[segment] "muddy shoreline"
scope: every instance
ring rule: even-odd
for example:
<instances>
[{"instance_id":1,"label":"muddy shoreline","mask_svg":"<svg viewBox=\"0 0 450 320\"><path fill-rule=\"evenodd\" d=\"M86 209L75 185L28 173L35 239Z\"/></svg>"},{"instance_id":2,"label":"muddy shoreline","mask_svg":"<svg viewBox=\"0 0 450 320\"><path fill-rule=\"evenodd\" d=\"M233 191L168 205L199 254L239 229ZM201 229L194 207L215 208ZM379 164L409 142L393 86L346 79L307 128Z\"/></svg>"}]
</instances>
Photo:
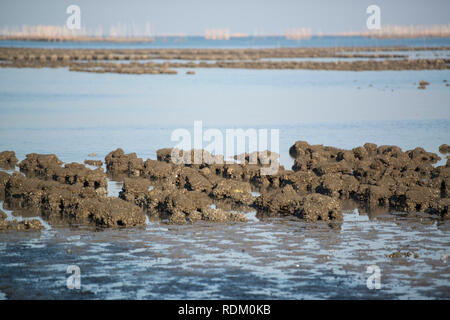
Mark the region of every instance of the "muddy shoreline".
<instances>
[{"instance_id":1,"label":"muddy shoreline","mask_svg":"<svg viewBox=\"0 0 450 320\"><path fill-rule=\"evenodd\" d=\"M399 215L392 217L345 212L341 228L331 228L326 222L308 223L293 217L252 220L244 224L208 224L168 225L154 223L138 228L93 230L89 227L57 227L39 232L0 232L0 261L3 275L0 280L0 295L5 299L95 299L362 299L448 299L448 236L448 223L437 221L428 215L414 218ZM366 286L366 266L377 264L382 270L382 290L369 290ZM81 290L70 290L66 288L67 265L78 265L82 271Z\"/></svg>"}]
</instances>

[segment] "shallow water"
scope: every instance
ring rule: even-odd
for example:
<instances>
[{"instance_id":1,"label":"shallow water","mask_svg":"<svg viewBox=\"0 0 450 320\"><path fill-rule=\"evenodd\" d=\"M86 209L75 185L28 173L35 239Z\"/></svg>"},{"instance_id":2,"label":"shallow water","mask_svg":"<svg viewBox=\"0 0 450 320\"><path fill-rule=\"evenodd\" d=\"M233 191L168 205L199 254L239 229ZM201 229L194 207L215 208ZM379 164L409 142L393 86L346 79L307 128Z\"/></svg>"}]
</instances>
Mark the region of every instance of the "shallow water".
<instances>
[{"instance_id":1,"label":"shallow water","mask_svg":"<svg viewBox=\"0 0 450 320\"><path fill-rule=\"evenodd\" d=\"M125 49L130 48L134 49L159 48L262 48L293 47L312 47L373 46L377 47L386 46L429 47L449 46L450 38L420 38L398 39L383 39L355 36L313 36L309 39L297 40L289 40L282 36L268 37L255 37L233 38L229 40L207 40L200 36L190 36L188 37L156 37L154 42L140 43L121 43L99 42L58 42L36 41L14 41L4 40L0 41L0 46L9 47L35 47L58 48L121 48Z\"/></svg>"},{"instance_id":2,"label":"shallow water","mask_svg":"<svg viewBox=\"0 0 450 320\"><path fill-rule=\"evenodd\" d=\"M296 219L260 219L254 212L246 213L250 222L243 224L170 226L153 222L142 228L97 231L86 228L65 228L56 226L36 233L0 233L0 298L15 299L63 298L128 299L262 298L287 299L328 298L450 298L450 270L448 258L450 243L449 222L439 222L427 216L408 218L398 215L368 216L362 213L347 211L342 224L305 223ZM195 76L186 76L181 68L178 75L130 75L79 73L61 69L0 69L0 150L14 150L21 161L30 152L55 153L65 162L83 162L92 151L99 160L118 147L144 158L156 158L156 149L175 145L170 139L171 131L180 127L193 130L193 120L202 120L205 128L263 128L280 130L281 163L287 167L293 165L287 149L298 139L347 149L369 142L398 145L405 150L420 146L437 153L439 144L450 142L450 89L443 80L450 80L450 71L409 71L355 72L290 70L263 70L197 69ZM69 290L66 286L68 265L78 265L81 270L81 290ZM375 264L381 269L381 290L368 290L366 267ZM109 196L117 196L122 186L119 182L108 181ZM389 258L385 255L399 251L416 253L418 257ZM418 82L423 79L431 83L426 90L417 90Z\"/></svg>"},{"instance_id":3,"label":"shallow water","mask_svg":"<svg viewBox=\"0 0 450 320\"><path fill-rule=\"evenodd\" d=\"M186 128L192 133L194 120L202 120L204 129L217 127L224 135L227 128L280 129L281 163L290 168L292 161L288 154L289 147L298 140L350 149L369 141L379 144L395 144L407 150L419 146L436 153L440 144L447 143L450 131L450 89L443 80L450 80L450 71L408 71L356 72L290 70L264 70L198 69L195 76L185 75L182 70L179 75L139 75L99 74L70 72L66 69L0 69L0 150L14 150L21 160L30 152L55 153L65 162L83 162L89 153L95 152L101 160L112 150L121 147L127 152L135 152L142 158L156 158L156 149L176 145L171 140L171 132L177 128ZM426 90L417 90L418 83L423 78L431 83Z\"/></svg>"},{"instance_id":4,"label":"shallow water","mask_svg":"<svg viewBox=\"0 0 450 320\"><path fill-rule=\"evenodd\" d=\"M416 219L398 217L385 220L378 220L356 212L346 212L343 224L305 223L295 219L269 219L261 221L253 217L247 224L218 225L204 224L173 226L151 223L145 228L97 231L80 228L56 228L38 233L0 233L0 264L1 268L0 289L8 299L43 299L56 297L66 299L92 298L97 299L277 299L372 298L407 299L449 298L450 278L449 262L441 258L450 247L449 224L434 221L427 217ZM369 290L366 285L368 275L365 270L371 265L377 265L381 270L381 290ZM70 290L65 286L69 275L65 273L69 265L77 265L81 271L81 289ZM417 257L388 258L386 255L399 250L417 253Z\"/></svg>"}]
</instances>

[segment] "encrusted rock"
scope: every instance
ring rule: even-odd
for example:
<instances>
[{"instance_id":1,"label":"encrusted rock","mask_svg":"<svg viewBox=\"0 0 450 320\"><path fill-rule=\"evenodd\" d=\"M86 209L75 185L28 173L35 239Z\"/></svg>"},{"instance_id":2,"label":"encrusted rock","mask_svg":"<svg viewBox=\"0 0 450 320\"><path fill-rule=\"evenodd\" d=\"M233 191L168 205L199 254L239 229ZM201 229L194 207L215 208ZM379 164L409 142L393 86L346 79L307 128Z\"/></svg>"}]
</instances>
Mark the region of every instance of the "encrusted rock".
<instances>
[{"instance_id":1,"label":"encrusted rock","mask_svg":"<svg viewBox=\"0 0 450 320\"><path fill-rule=\"evenodd\" d=\"M0 200L4 199L5 195L5 189L7 181L9 180L10 176L8 173L0 171Z\"/></svg>"},{"instance_id":2,"label":"encrusted rock","mask_svg":"<svg viewBox=\"0 0 450 320\"><path fill-rule=\"evenodd\" d=\"M417 148L403 152L400 147L389 145L376 146L376 144L368 143L350 150L345 150L319 145L310 145L303 141L298 141L290 148L290 153L295 159L292 169L297 172L293 173L289 172L280 178L280 186L291 184L297 192L315 192L344 200L353 198L369 208L383 206L402 211L425 211L435 206L441 199L446 198L450 191L450 173L446 171L449 166L432 167L440 158L437 154L426 151L422 148ZM446 150L445 144L441 149Z\"/></svg>"},{"instance_id":3,"label":"encrusted rock","mask_svg":"<svg viewBox=\"0 0 450 320\"><path fill-rule=\"evenodd\" d=\"M439 215L443 218L446 219L450 219L450 210L449 212L450 204L450 198L443 198L431 204L427 211L433 214L435 214Z\"/></svg>"},{"instance_id":4,"label":"encrusted rock","mask_svg":"<svg viewBox=\"0 0 450 320\"><path fill-rule=\"evenodd\" d=\"M234 203L248 205L253 203L253 198L251 194L251 188L249 183L245 182L230 180L222 180L216 184L212 190L211 195L213 198L221 200L227 199L231 199Z\"/></svg>"},{"instance_id":5,"label":"encrusted rock","mask_svg":"<svg viewBox=\"0 0 450 320\"><path fill-rule=\"evenodd\" d=\"M202 213L202 220L210 222L247 222L247 220L244 214L232 212L226 212L220 209L218 209L206 208Z\"/></svg>"},{"instance_id":6,"label":"encrusted rock","mask_svg":"<svg viewBox=\"0 0 450 320\"><path fill-rule=\"evenodd\" d=\"M26 220L20 220L22 221L14 220L7 221L3 220L0 220L0 231L5 231L9 230L16 231L39 231L44 228L41 222L37 219L28 219Z\"/></svg>"},{"instance_id":7,"label":"encrusted rock","mask_svg":"<svg viewBox=\"0 0 450 320\"><path fill-rule=\"evenodd\" d=\"M248 222L244 214L232 212L227 212L221 209L206 208L200 211L193 211L189 213L186 213L176 209L170 217L168 221L171 224L184 224L199 221L212 222L217 223L240 222Z\"/></svg>"},{"instance_id":8,"label":"encrusted rock","mask_svg":"<svg viewBox=\"0 0 450 320\"><path fill-rule=\"evenodd\" d=\"M186 188L192 191L200 191L208 193L212 190L213 184L207 176L205 176L203 172L189 167L186 167L181 170L180 176L181 186Z\"/></svg>"},{"instance_id":9,"label":"encrusted rock","mask_svg":"<svg viewBox=\"0 0 450 320\"><path fill-rule=\"evenodd\" d=\"M87 221L99 227L132 227L145 225L145 215L141 209L135 205L117 198L106 198L104 199L87 199L82 202L79 209L80 213L78 217L81 221Z\"/></svg>"},{"instance_id":10,"label":"encrusted rock","mask_svg":"<svg viewBox=\"0 0 450 320\"><path fill-rule=\"evenodd\" d=\"M342 220L343 216L341 210L339 201L333 198L329 197L325 195L317 194L308 194L302 199L301 204L301 208L299 212L299 217L307 221L315 221L322 220L320 221Z\"/></svg>"},{"instance_id":11,"label":"encrusted rock","mask_svg":"<svg viewBox=\"0 0 450 320\"><path fill-rule=\"evenodd\" d=\"M287 185L278 189L262 192L260 196L255 200L255 206L259 209L269 213L279 213L287 215L293 215L297 214L300 210L303 197L293 189L291 185Z\"/></svg>"},{"instance_id":12,"label":"encrusted rock","mask_svg":"<svg viewBox=\"0 0 450 320\"><path fill-rule=\"evenodd\" d=\"M427 188L429 187L412 186L403 194L396 194L392 199L391 203L392 207L396 208L403 211L410 212L426 211L427 209L432 207L439 201L440 197L440 191L437 189Z\"/></svg>"},{"instance_id":13,"label":"encrusted rock","mask_svg":"<svg viewBox=\"0 0 450 320\"><path fill-rule=\"evenodd\" d=\"M88 168L81 164L75 163L65 164L64 168L55 169L52 175L53 180L57 181L61 183L72 184L80 184L86 188L91 188L95 190L100 195L106 196L107 192L107 184L106 175L101 167L94 170Z\"/></svg>"},{"instance_id":14,"label":"encrusted rock","mask_svg":"<svg viewBox=\"0 0 450 320\"><path fill-rule=\"evenodd\" d=\"M300 171L294 172L288 171L280 177L280 186L283 187L287 185L291 185L295 191L304 193L309 192L313 192L319 184L319 179L316 174L311 171Z\"/></svg>"},{"instance_id":15,"label":"encrusted rock","mask_svg":"<svg viewBox=\"0 0 450 320\"><path fill-rule=\"evenodd\" d=\"M10 169L14 168L18 161L18 160L15 155L15 152L13 151L2 151L4 152L0 152L0 166L1 168Z\"/></svg>"},{"instance_id":16,"label":"encrusted rock","mask_svg":"<svg viewBox=\"0 0 450 320\"><path fill-rule=\"evenodd\" d=\"M296 192L290 184L280 189L267 192L258 197L255 204L258 208L270 213L279 213L287 215L294 215L307 221L314 221L321 220L325 221L336 220L342 220L342 214L339 200L325 195L315 193L303 195Z\"/></svg>"},{"instance_id":17,"label":"encrusted rock","mask_svg":"<svg viewBox=\"0 0 450 320\"><path fill-rule=\"evenodd\" d=\"M56 155L52 154L40 154L32 153L26 155L26 159L20 162L19 165L20 171L24 172L28 177L39 177L43 178L51 176L54 170L61 167L63 163L62 161L58 159Z\"/></svg>"},{"instance_id":18,"label":"encrusted rock","mask_svg":"<svg viewBox=\"0 0 450 320\"><path fill-rule=\"evenodd\" d=\"M159 181L164 181L164 180L172 182L177 179L181 169L180 167L176 167L174 164L155 160L147 159L144 163L144 172L143 176L144 176L152 180Z\"/></svg>"},{"instance_id":19,"label":"encrusted rock","mask_svg":"<svg viewBox=\"0 0 450 320\"><path fill-rule=\"evenodd\" d=\"M5 189L5 202L12 208L23 209L27 209L40 210L42 198L45 193L43 189L48 184L44 181L34 178L27 178L19 173L14 173L9 179L6 184Z\"/></svg>"},{"instance_id":20,"label":"encrusted rock","mask_svg":"<svg viewBox=\"0 0 450 320\"><path fill-rule=\"evenodd\" d=\"M122 189L119 194L120 198L126 201L134 203L140 207L145 208L146 206L146 200L149 190L151 183L148 179L132 179L128 178L124 180Z\"/></svg>"},{"instance_id":21,"label":"encrusted rock","mask_svg":"<svg viewBox=\"0 0 450 320\"><path fill-rule=\"evenodd\" d=\"M136 153L125 154L121 148L119 148L114 151L110 152L105 158L105 162L108 174L115 176L125 175L136 176L141 176L142 171L144 168L144 163L142 159L137 157Z\"/></svg>"},{"instance_id":22,"label":"encrusted rock","mask_svg":"<svg viewBox=\"0 0 450 320\"><path fill-rule=\"evenodd\" d=\"M443 154L447 154L450 153L450 146L446 144L442 144L439 148L439 152Z\"/></svg>"},{"instance_id":23,"label":"encrusted rock","mask_svg":"<svg viewBox=\"0 0 450 320\"><path fill-rule=\"evenodd\" d=\"M88 159L83 162L87 165L95 166L97 167L101 167L103 164L104 163L100 160L94 160Z\"/></svg>"}]
</instances>

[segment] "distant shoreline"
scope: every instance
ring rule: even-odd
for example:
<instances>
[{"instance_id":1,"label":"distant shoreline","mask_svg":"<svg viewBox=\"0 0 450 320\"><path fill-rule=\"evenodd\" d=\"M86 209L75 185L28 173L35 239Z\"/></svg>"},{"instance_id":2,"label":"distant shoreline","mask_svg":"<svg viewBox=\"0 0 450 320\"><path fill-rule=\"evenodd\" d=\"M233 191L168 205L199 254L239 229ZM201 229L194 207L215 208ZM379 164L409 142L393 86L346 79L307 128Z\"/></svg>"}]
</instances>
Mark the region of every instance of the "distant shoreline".
<instances>
[{"instance_id":1,"label":"distant shoreline","mask_svg":"<svg viewBox=\"0 0 450 320\"><path fill-rule=\"evenodd\" d=\"M0 36L0 41L28 41L51 42L105 42L118 43L116 42L123 43L150 43L155 41L154 38L148 38L144 37L140 38L136 37L104 37L86 36L74 37L60 38L38 37L31 37L9 36Z\"/></svg>"},{"instance_id":2,"label":"distant shoreline","mask_svg":"<svg viewBox=\"0 0 450 320\"><path fill-rule=\"evenodd\" d=\"M336 34L314 35L308 38L303 38L299 39L295 38L288 38L283 35L272 35L250 36L231 37L230 39L212 39L199 35L188 36L174 35L147 37L130 37L100 36L65 36L57 37L35 36L1 35L0 36L0 41L26 41L49 42L72 42L76 43L81 42L132 43L152 43L158 40L180 40L197 39L214 42L224 42L236 40L269 39L297 42L303 42L311 39L330 38L364 38L376 40L378 39L393 40L399 40L414 39L418 40L425 39L443 39L450 38L450 35L408 35L402 36L382 35L378 35L367 33L351 33L347 34Z\"/></svg>"}]
</instances>

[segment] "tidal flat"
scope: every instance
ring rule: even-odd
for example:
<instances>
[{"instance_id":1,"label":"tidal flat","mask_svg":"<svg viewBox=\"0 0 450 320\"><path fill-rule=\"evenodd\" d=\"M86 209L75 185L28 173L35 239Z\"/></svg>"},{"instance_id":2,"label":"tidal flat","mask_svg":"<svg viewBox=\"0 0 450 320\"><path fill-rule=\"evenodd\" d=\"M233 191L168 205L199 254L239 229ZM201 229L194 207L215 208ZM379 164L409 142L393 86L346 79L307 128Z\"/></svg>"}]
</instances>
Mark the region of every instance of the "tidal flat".
<instances>
[{"instance_id":1,"label":"tidal flat","mask_svg":"<svg viewBox=\"0 0 450 320\"><path fill-rule=\"evenodd\" d=\"M140 44L103 48L70 44L30 44L28 48L0 48L0 150L15 151L14 157L5 153L4 185L1 206L7 224L17 221L0 234L0 299L259 299L449 299L450 286L448 205L448 169L445 148L450 133L448 43L445 39L432 48L413 41L410 46L352 46L333 48L143 48ZM201 168L176 169L163 159L161 149L174 147L170 132L179 128L191 129L195 120L202 120L206 128L280 129L279 163L283 170L278 177L265 180L253 172L231 166L210 172ZM81 290L67 288L68 266L75 265L81 269ZM381 269L381 289L370 290L367 285L368 267L376 265ZM59 199L68 199L78 194L89 200L77 212L66 200L61 208ZM26 197L12 195L27 194L26 189L42 191ZM320 205L327 214L316 214ZM91 200L97 197L116 200Z\"/></svg>"}]
</instances>

